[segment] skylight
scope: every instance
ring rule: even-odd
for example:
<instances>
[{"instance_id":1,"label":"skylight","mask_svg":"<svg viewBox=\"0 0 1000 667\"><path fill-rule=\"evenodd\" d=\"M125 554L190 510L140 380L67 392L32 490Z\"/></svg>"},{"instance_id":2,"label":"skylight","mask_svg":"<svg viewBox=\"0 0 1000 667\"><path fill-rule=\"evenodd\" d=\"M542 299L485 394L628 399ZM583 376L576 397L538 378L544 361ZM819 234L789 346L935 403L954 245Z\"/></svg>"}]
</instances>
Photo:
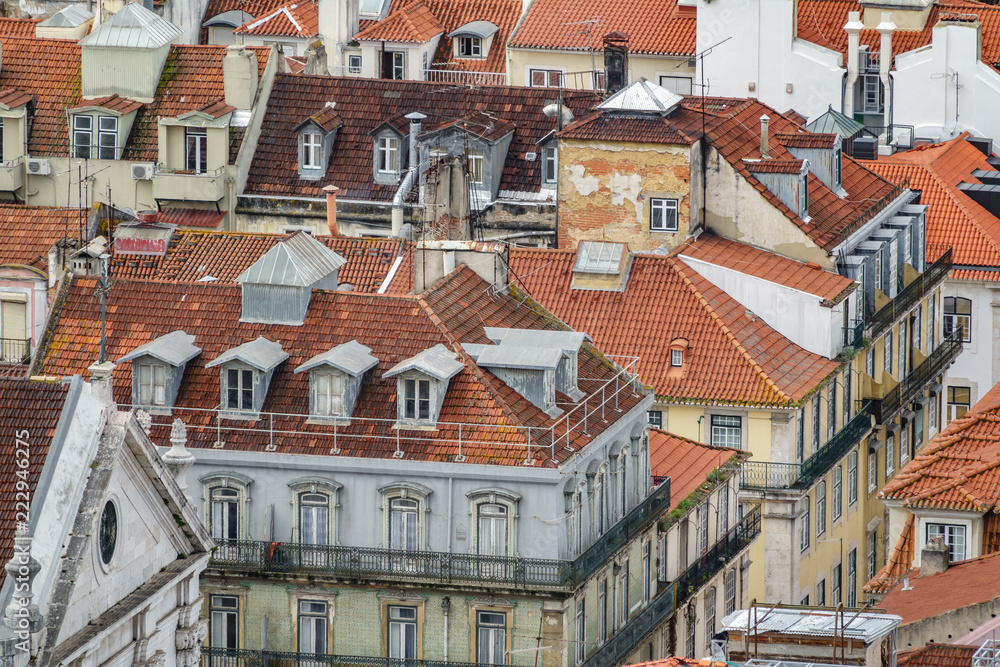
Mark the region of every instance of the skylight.
<instances>
[{"instance_id":1,"label":"skylight","mask_svg":"<svg viewBox=\"0 0 1000 667\"><path fill-rule=\"evenodd\" d=\"M625 244L593 241L581 241L578 250L577 259L574 271L586 273L616 274L620 271L625 251Z\"/></svg>"}]
</instances>

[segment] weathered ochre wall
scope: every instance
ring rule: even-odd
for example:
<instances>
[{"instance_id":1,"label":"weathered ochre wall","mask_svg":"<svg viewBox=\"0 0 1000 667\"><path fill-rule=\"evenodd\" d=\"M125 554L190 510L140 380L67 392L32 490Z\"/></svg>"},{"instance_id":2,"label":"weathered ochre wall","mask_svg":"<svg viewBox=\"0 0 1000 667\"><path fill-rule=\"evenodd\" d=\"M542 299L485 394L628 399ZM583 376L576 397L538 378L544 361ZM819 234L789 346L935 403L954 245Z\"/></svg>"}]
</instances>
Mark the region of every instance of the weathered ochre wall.
<instances>
[{"instance_id":1,"label":"weathered ochre wall","mask_svg":"<svg viewBox=\"0 0 1000 667\"><path fill-rule=\"evenodd\" d=\"M559 187L558 232L560 248L574 249L580 240L601 240L627 243L632 251L654 250L663 244L672 249L684 241L689 230L690 182L690 147L686 145L665 145L622 142L584 142L572 140L559 140ZM676 198L679 202L678 232L650 232L648 201L650 197Z\"/></svg>"}]
</instances>

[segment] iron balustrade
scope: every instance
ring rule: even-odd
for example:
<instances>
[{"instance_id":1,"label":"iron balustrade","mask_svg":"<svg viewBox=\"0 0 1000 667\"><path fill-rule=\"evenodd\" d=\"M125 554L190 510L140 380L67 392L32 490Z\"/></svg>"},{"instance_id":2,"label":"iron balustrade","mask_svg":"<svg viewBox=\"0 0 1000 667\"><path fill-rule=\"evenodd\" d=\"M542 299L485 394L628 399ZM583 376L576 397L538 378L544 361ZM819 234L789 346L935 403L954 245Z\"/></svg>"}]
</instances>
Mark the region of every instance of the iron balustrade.
<instances>
[{"instance_id":1,"label":"iron balustrade","mask_svg":"<svg viewBox=\"0 0 1000 667\"><path fill-rule=\"evenodd\" d=\"M793 488L799 478L801 465L797 463L761 462L751 460L744 463L740 472L740 485L741 489L757 490L788 489Z\"/></svg>"},{"instance_id":2,"label":"iron balustrade","mask_svg":"<svg viewBox=\"0 0 1000 667\"><path fill-rule=\"evenodd\" d=\"M759 504L747 514L703 555L673 582L676 589L677 605L681 604L689 598L751 543L761 532L761 512Z\"/></svg>"},{"instance_id":3,"label":"iron balustrade","mask_svg":"<svg viewBox=\"0 0 1000 667\"><path fill-rule=\"evenodd\" d=\"M673 615L676 611L675 588L673 584L669 584L660 590L647 606L625 624L620 630L599 647L582 663L582 667L610 667L619 663L647 636Z\"/></svg>"},{"instance_id":4,"label":"iron balustrade","mask_svg":"<svg viewBox=\"0 0 1000 667\"><path fill-rule=\"evenodd\" d=\"M477 663L472 663L360 656L351 656L322 654L202 647L201 653L200 667L481 667Z\"/></svg>"},{"instance_id":5,"label":"iron balustrade","mask_svg":"<svg viewBox=\"0 0 1000 667\"><path fill-rule=\"evenodd\" d=\"M823 446L801 464L797 487L802 488L807 488L817 479L822 476L853 447L872 429L872 420L873 406L871 401L866 401L858 413Z\"/></svg>"},{"instance_id":6,"label":"iron balustrade","mask_svg":"<svg viewBox=\"0 0 1000 667\"><path fill-rule=\"evenodd\" d=\"M873 401L876 423L880 425L888 421L907 403L917 397L924 387L947 368L961 352L963 348L959 330L942 342L924 361L915 368L897 385L880 399Z\"/></svg>"},{"instance_id":7,"label":"iron balustrade","mask_svg":"<svg viewBox=\"0 0 1000 667\"><path fill-rule=\"evenodd\" d=\"M0 338L0 362L21 364L30 362L31 348L31 339L23 339Z\"/></svg>"},{"instance_id":8,"label":"iron balustrade","mask_svg":"<svg viewBox=\"0 0 1000 667\"><path fill-rule=\"evenodd\" d=\"M870 335L875 338L891 326L896 320L904 315L941 281L945 278L952 268L952 250L950 246L945 252L914 280L903 288L891 301L875 313L869 325Z\"/></svg>"},{"instance_id":9,"label":"iron balustrade","mask_svg":"<svg viewBox=\"0 0 1000 667\"><path fill-rule=\"evenodd\" d=\"M573 584L573 562L564 560L518 558L422 551L413 551L277 542L238 540L220 540L212 558L212 566L267 572L296 572L323 573L354 579L380 578L433 580L440 582L463 582L520 587L566 588Z\"/></svg>"},{"instance_id":10,"label":"iron balustrade","mask_svg":"<svg viewBox=\"0 0 1000 667\"><path fill-rule=\"evenodd\" d=\"M477 85L500 86L508 85L507 73L501 72L469 71L443 69L424 69L424 75L426 81L464 85Z\"/></svg>"}]
</instances>

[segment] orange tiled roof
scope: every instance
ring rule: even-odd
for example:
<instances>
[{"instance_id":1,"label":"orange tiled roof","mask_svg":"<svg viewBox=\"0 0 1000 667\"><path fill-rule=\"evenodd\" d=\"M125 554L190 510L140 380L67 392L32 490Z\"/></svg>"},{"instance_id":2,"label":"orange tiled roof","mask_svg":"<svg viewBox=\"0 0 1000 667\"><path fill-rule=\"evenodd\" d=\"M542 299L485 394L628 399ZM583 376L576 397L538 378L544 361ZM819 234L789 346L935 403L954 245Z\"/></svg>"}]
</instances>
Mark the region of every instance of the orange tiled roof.
<instances>
[{"instance_id":1,"label":"orange tiled roof","mask_svg":"<svg viewBox=\"0 0 1000 667\"><path fill-rule=\"evenodd\" d=\"M1000 383L987 392L962 418L954 420L939 434L883 488L878 497L902 501L905 507L982 512L1000 509L1000 398Z\"/></svg>"},{"instance_id":2,"label":"orange tiled roof","mask_svg":"<svg viewBox=\"0 0 1000 667\"><path fill-rule=\"evenodd\" d=\"M768 326L762 319L746 314L748 310L675 257L637 255L633 258L626 287L622 292L571 289L575 253L569 251L511 248L509 258L512 280L574 329L588 333L604 353L639 356L638 372L643 381L653 386L660 400L760 405L795 405L836 370L839 363L804 350ZM684 354L685 372L679 376L671 372L668 347L679 337L689 342Z\"/></svg>"},{"instance_id":3,"label":"orange tiled roof","mask_svg":"<svg viewBox=\"0 0 1000 667\"><path fill-rule=\"evenodd\" d=\"M929 576L920 576L919 568L911 569L908 573L910 590L905 590L898 579L878 605L889 613L901 616L903 625L989 601L1000 597L1000 554L992 554L951 564L949 568L943 572Z\"/></svg>"},{"instance_id":4,"label":"orange tiled roof","mask_svg":"<svg viewBox=\"0 0 1000 667\"><path fill-rule=\"evenodd\" d=\"M114 94L109 96L93 99L85 99L70 109L74 110L82 108L95 107L117 112L123 114L128 114L144 106L140 103Z\"/></svg>"},{"instance_id":5,"label":"orange tiled roof","mask_svg":"<svg viewBox=\"0 0 1000 667\"><path fill-rule=\"evenodd\" d=\"M595 140L688 145L693 144L698 135L690 133L679 128L667 118L650 115L641 117L631 116L608 115L600 113L593 113L567 127L556 135L560 138L583 140Z\"/></svg>"},{"instance_id":6,"label":"orange tiled roof","mask_svg":"<svg viewBox=\"0 0 1000 667\"><path fill-rule=\"evenodd\" d=\"M802 263L771 252L708 233L703 233L696 240L687 242L674 251L674 255L704 261L811 294L825 300L831 305L838 303L856 288L856 282L836 273L824 270L817 265Z\"/></svg>"},{"instance_id":7,"label":"orange tiled roof","mask_svg":"<svg viewBox=\"0 0 1000 667\"><path fill-rule=\"evenodd\" d=\"M589 51L592 47L599 50L603 48L603 37L614 31L624 32L629 38L629 51L636 54L679 55L690 56L696 53L696 12L691 8L678 7L677 0L593 0L589 2L564 2L560 0L533 0L520 27L510 40L510 47ZM591 21L589 35L585 21Z\"/></svg>"},{"instance_id":8,"label":"orange tiled roof","mask_svg":"<svg viewBox=\"0 0 1000 667\"><path fill-rule=\"evenodd\" d=\"M0 37L5 39L9 37L32 38L36 37L36 25L44 19L21 19L4 17L0 19Z\"/></svg>"},{"instance_id":9,"label":"orange tiled roof","mask_svg":"<svg viewBox=\"0 0 1000 667\"><path fill-rule=\"evenodd\" d=\"M726 463L734 460L738 463L749 456L749 452L703 444L659 429L649 429L650 461L653 476L670 476L671 509L675 508L685 499L705 482L709 474Z\"/></svg>"},{"instance_id":10,"label":"orange tiled roof","mask_svg":"<svg viewBox=\"0 0 1000 667\"><path fill-rule=\"evenodd\" d=\"M309 379L306 373L294 374L295 367L339 342L355 340L371 348L380 363L365 376L350 425L337 427L337 445L345 456L392 458L399 434L406 459L454 462L459 450L459 426L462 422L462 453L470 464L521 465L528 452L527 427L531 427L531 454L539 466L554 467L588 445L609 426L593 411L585 428L573 428L566 439L560 435L553 452L546 448L554 420L488 371L478 367L463 349L462 343L490 344L484 326L560 330L565 327L536 306L528 307L509 295L496 292L465 265L415 297L396 297L337 291L314 290L305 323L300 326L240 322L241 290L236 284L163 282L117 279L107 318L108 358L116 359L159 336L179 328L194 336L203 353L187 365L174 412L187 423L190 447L212 447L217 438L213 413L188 411L184 408L212 411L219 403L219 370L205 365L237 344L262 336L281 342L290 358L275 370L262 410L274 414L274 452L328 455L333 445L333 426L306 424ZM395 429L397 380L382 375L394 365L440 343L458 355L465 367L451 379L436 431L399 432ZM52 331L51 342L39 349L42 374L62 376L83 372L95 359L99 345L99 303L92 297L97 283L91 278L74 278ZM627 413L642 404L644 397L614 379L615 373L604 356L586 343L579 356L579 386L592 402L608 381L622 388L618 407ZM252 433L242 421L237 429L224 431L225 449L262 451L269 441L267 429ZM123 405L131 402L131 362L119 364L114 371L115 397ZM152 438L160 442L167 437L169 420L153 429ZM557 403L568 408L573 401L557 392Z\"/></svg>"},{"instance_id":11,"label":"orange tiled roof","mask_svg":"<svg viewBox=\"0 0 1000 667\"><path fill-rule=\"evenodd\" d=\"M217 230L225 217L225 213L209 209L191 209L178 207L176 208L168 208L160 212L157 217L157 222L164 224L172 224L182 227L192 227Z\"/></svg>"},{"instance_id":12,"label":"orange tiled roof","mask_svg":"<svg viewBox=\"0 0 1000 667\"><path fill-rule=\"evenodd\" d=\"M426 2L422 1L409 4L391 13L383 20L358 33L354 38L358 41L385 41L403 43L424 43L444 32L445 28L429 8Z\"/></svg>"},{"instance_id":13,"label":"orange tiled roof","mask_svg":"<svg viewBox=\"0 0 1000 667\"><path fill-rule=\"evenodd\" d=\"M111 261L111 273L115 278L138 279L151 279L175 282L196 282L209 276L216 278L218 283L230 283L285 236L279 235L178 230L173 235L165 257L113 255ZM389 274L396 259L404 250L405 241L391 239L371 239L337 236L316 238L341 256L348 262L338 270L338 282L352 284L357 292L376 293ZM160 215L159 222L165 222L166 211Z\"/></svg>"},{"instance_id":14,"label":"orange tiled roof","mask_svg":"<svg viewBox=\"0 0 1000 667\"><path fill-rule=\"evenodd\" d=\"M976 170L995 171L986 160L986 156L966 140L967 132L958 137L947 142L927 146L864 163L867 167L891 180L908 179L910 187L922 191L922 203L930 205L927 217L926 238L928 249L928 261L933 261L934 247L949 246L953 247L953 261L957 268L951 277L956 279L1000 281L1000 272L987 270L983 267L1000 267L1000 220L957 188L959 183L980 183L971 173Z\"/></svg>"},{"instance_id":15,"label":"orange tiled roof","mask_svg":"<svg viewBox=\"0 0 1000 667\"><path fill-rule=\"evenodd\" d=\"M877 594L889 591L895 583L911 569L914 557L915 516L911 513L907 517L904 527L892 553L888 555L887 562L863 588L864 592Z\"/></svg>"},{"instance_id":16,"label":"orange tiled roof","mask_svg":"<svg viewBox=\"0 0 1000 667\"><path fill-rule=\"evenodd\" d=\"M255 20L263 17L288 4L288 0L209 0L203 15L203 23L227 11L234 10L241 10L251 15ZM201 30L200 43L208 43L208 28L203 26Z\"/></svg>"},{"instance_id":17,"label":"orange tiled roof","mask_svg":"<svg viewBox=\"0 0 1000 667\"><path fill-rule=\"evenodd\" d=\"M21 106L32 100L34 96L12 88L8 88L0 91L0 103L9 109L13 109Z\"/></svg>"},{"instance_id":18,"label":"orange tiled roof","mask_svg":"<svg viewBox=\"0 0 1000 667\"><path fill-rule=\"evenodd\" d=\"M265 36L286 36L308 38L318 35L318 17L316 3L311 1L303 1L293 4L287 4L234 30L234 34Z\"/></svg>"},{"instance_id":19,"label":"orange tiled roof","mask_svg":"<svg viewBox=\"0 0 1000 667\"><path fill-rule=\"evenodd\" d=\"M897 667L969 667L972 663L972 656L979 647L948 644L931 643L913 650L897 653Z\"/></svg>"},{"instance_id":20,"label":"orange tiled roof","mask_svg":"<svg viewBox=\"0 0 1000 667\"><path fill-rule=\"evenodd\" d=\"M3 239L0 243L0 265L20 265L31 266L48 273L48 252L55 242L67 235L76 237L81 224L85 225L90 209L23 206L19 205L0 205L0 226L4 230Z\"/></svg>"}]
</instances>

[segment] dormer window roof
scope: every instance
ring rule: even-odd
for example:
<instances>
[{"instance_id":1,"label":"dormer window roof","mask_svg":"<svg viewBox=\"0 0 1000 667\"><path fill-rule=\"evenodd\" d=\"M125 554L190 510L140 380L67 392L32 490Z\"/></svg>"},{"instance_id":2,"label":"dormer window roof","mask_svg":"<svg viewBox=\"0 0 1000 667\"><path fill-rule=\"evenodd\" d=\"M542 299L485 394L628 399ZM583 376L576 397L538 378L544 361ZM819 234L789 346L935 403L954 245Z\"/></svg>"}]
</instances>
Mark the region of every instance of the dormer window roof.
<instances>
[{"instance_id":1,"label":"dormer window roof","mask_svg":"<svg viewBox=\"0 0 1000 667\"><path fill-rule=\"evenodd\" d=\"M339 129L343 125L343 121L336 112L334 103L328 102L320 112L307 118L295 128L298 144L298 174L300 179L309 180L320 180L325 176L329 163L329 157Z\"/></svg>"},{"instance_id":2,"label":"dormer window roof","mask_svg":"<svg viewBox=\"0 0 1000 667\"><path fill-rule=\"evenodd\" d=\"M261 336L256 339L233 348L224 352L206 365L207 368L234 362L245 364L263 373L269 373L288 358L288 353L283 350L280 342L271 341Z\"/></svg>"},{"instance_id":3,"label":"dormer window roof","mask_svg":"<svg viewBox=\"0 0 1000 667\"><path fill-rule=\"evenodd\" d=\"M378 359L371 355L371 349L353 340L337 346L313 357L295 369L295 373L310 371L310 418L318 421L348 419L351 415L360 390L361 383L364 373L377 365Z\"/></svg>"},{"instance_id":4,"label":"dormer window roof","mask_svg":"<svg viewBox=\"0 0 1000 667\"><path fill-rule=\"evenodd\" d=\"M486 368L537 407L555 419L563 411L556 406L555 376L565 355L561 349L554 347L529 346L505 343L497 345L486 345L465 343L463 347L479 366ZM525 377L525 373L540 375L540 379L533 381Z\"/></svg>"},{"instance_id":5,"label":"dormer window roof","mask_svg":"<svg viewBox=\"0 0 1000 667\"><path fill-rule=\"evenodd\" d=\"M15 109L35 101L36 96L11 88L0 90L0 109L7 111Z\"/></svg>"},{"instance_id":6,"label":"dormer window roof","mask_svg":"<svg viewBox=\"0 0 1000 667\"><path fill-rule=\"evenodd\" d=\"M157 338L150 342L138 347L128 354L117 360L119 364L136 359L143 356L148 356L175 367L182 366L201 353L202 349L194 345L195 337L180 330L176 330Z\"/></svg>"},{"instance_id":7,"label":"dormer window roof","mask_svg":"<svg viewBox=\"0 0 1000 667\"><path fill-rule=\"evenodd\" d=\"M493 327L484 327L484 334L499 346L512 346L536 349L554 349L561 350L562 354L556 373L556 385L559 390L574 400L579 400L585 395L578 387L578 354L585 340L589 340L589 336L583 332L501 328Z\"/></svg>"},{"instance_id":8,"label":"dormer window roof","mask_svg":"<svg viewBox=\"0 0 1000 667\"><path fill-rule=\"evenodd\" d=\"M616 274L620 272L626 252L625 244L591 241L581 241L578 248L576 265L575 263L574 272L605 274Z\"/></svg>"},{"instance_id":9,"label":"dormer window roof","mask_svg":"<svg viewBox=\"0 0 1000 667\"><path fill-rule=\"evenodd\" d=\"M674 109L683 100L681 96L647 80L641 79L630 84L616 93L600 104L595 108L607 111L642 112L665 115Z\"/></svg>"},{"instance_id":10,"label":"dormer window roof","mask_svg":"<svg viewBox=\"0 0 1000 667\"><path fill-rule=\"evenodd\" d=\"M371 355L371 349L355 340L352 340L334 347L327 351L313 357L295 369L295 374L323 366L329 366L354 377L359 377L379 363L377 358Z\"/></svg>"},{"instance_id":11,"label":"dormer window roof","mask_svg":"<svg viewBox=\"0 0 1000 667\"><path fill-rule=\"evenodd\" d=\"M194 344L195 337L180 330L176 330L138 347L118 360L118 363L132 362L132 404L143 406L148 412L167 411L174 405L186 365L190 360L201 354L202 350Z\"/></svg>"},{"instance_id":12,"label":"dormer window roof","mask_svg":"<svg viewBox=\"0 0 1000 667\"><path fill-rule=\"evenodd\" d=\"M396 376L409 371L417 371L440 381L448 381L457 374L465 367L456 354L440 343L433 347L422 351L408 359L401 361L383 375L384 378Z\"/></svg>"},{"instance_id":13,"label":"dormer window roof","mask_svg":"<svg viewBox=\"0 0 1000 667\"><path fill-rule=\"evenodd\" d=\"M220 380L222 415L232 418L256 418L262 408L264 401L274 370L289 357L288 353L283 350L279 342L271 341L263 337L258 338L226 351L207 364L206 368L221 366Z\"/></svg>"},{"instance_id":14,"label":"dormer window roof","mask_svg":"<svg viewBox=\"0 0 1000 667\"><path fill-rule=\"evenodd\" d=\"M484 40L492 36L499 31L499 27L495 24L489 21L483 20L477 20L464 24L447 35L448 37L467 36L477 37Z\"/></svg>"},{"instance_id":15,"label":"dormer window roof","mask_svg":"<svg viewBox=\"0 0 1000 667\"><path fill-rule=\"evenodd\" d=\"M383 378L397 377L397 425L402 428L432 429L436 427L450 379L456 375L465 367L456 354L440 343L397 364L382 376Z\"/></svg>"}]
</instances>

